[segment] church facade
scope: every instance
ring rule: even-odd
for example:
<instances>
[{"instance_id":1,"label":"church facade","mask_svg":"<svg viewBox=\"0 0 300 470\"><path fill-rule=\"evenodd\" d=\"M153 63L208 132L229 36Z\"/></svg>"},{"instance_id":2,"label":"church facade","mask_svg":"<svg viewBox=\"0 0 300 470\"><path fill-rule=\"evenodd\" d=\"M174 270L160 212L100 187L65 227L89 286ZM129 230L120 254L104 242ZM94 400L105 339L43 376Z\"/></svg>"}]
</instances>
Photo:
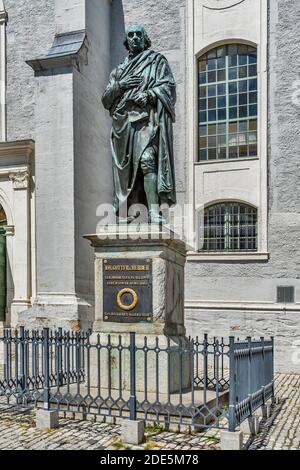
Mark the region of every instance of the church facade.
<instances>
[{"instance_id":1,"label":"church facade","mask_svg":"<svg viewBox=\"0 0 300 470\"><path fill-rule=\"evenodd\" d=\"M300 59L298 25L300 6L297 0L26 0L20 2L5 0L0 3L0 322L10 328L24 323L27 327L58 326L75 329L91 327L94 319L94 273L93 252L83 235L96 232L103 205L112 203L112 169L109 138L111 121L100 101L111 71L127 54L123 45L126 26L133 23L143 23L152 41L152 47L168 59L175 77L178 92L174 136L177 199L182 215L179 224L187 241L196 237L199 242L189 248L186 268L185 305L187 333L193 335L207 333L213 336L274 336L276 343L276 366L278 370L300 372L300 329L299 236L300 216L299 154L300 80L298 73Z\"/></svg>"}]
</instances>

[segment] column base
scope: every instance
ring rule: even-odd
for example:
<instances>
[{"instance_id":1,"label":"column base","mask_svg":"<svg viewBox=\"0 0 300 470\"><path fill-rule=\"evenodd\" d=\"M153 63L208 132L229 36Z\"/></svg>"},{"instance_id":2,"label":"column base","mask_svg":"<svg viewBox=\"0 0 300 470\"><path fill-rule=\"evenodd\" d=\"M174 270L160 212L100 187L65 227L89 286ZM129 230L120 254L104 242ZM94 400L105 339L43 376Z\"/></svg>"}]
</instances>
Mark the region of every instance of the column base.
<instances>
[{"instance_id":1,"label":"column base","mask_svg":"<svg viewBox=\"0 0 300 470\"><path fill-rule=\"evenodd\" d=\"M54 294L52 295L39 296L34 302L32 307L19 313L17 325L18 327L23 326L27 329L34 329L46 327L55 329L60 327L64 329L73 331L86 330L92 327L94 316L94 310L93 305L74 295L58 295Z\"/></svg>"}]
</instances>

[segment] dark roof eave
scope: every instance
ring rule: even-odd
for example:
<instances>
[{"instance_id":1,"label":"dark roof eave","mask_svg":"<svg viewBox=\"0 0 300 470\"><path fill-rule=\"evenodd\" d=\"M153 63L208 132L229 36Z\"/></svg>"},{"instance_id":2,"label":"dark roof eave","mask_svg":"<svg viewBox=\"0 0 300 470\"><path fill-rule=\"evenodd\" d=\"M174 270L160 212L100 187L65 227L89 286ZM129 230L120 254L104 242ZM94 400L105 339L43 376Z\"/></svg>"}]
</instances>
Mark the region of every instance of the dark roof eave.
<instances>
[{"instance_id":1,"label":"dark roof eave","mask_svg":"<svg viewBox=\"0 0 300 470\"><path fill-rule=\"evenodd\" d=\"M78 57L78 53L73 54L67 54L63 56L62 55L58 56L47 57L47 56L40 58L35 59L26 61L27 64L36 72L41 71L45 71L50 69L75 66L77 62Z\"/></svg>"}]
</instances>

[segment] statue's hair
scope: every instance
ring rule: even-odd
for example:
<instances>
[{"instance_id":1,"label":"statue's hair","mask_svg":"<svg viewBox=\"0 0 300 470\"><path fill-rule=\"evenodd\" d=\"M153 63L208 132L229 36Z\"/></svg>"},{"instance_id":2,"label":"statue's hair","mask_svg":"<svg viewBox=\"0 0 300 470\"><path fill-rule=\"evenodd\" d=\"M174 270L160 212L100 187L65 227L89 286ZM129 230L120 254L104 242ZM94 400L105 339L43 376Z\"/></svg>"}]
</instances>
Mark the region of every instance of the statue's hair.
<instances>
[{"instance_id":1,"label":"statue's hair","mask_svg":"<svg viewBox=\"0 0 300 470\"><path fill-rule=\"evenodd\" d=\"M145 48L146 50L150 48L152 44L152 43L144 27L142 25L141 28L144 34L145 42ZM124 46L125 46L128 51L129 49L129 48L127 36L126 37L124 42Z\"/></svg>"}]
</instances>

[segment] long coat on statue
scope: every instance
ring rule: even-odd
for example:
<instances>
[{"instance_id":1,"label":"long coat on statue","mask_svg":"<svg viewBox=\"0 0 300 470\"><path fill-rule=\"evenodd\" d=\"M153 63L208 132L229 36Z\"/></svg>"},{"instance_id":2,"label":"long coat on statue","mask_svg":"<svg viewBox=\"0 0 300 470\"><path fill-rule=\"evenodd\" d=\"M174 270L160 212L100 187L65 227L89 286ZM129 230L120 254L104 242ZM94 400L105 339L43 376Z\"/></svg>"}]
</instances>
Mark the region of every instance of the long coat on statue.
<instances>
[{"instance_id":1,"label":"long coat on statue","mask_svg":"<svg viewBox=\"0 0 300 470\"><path fill-rule=\"evenodd\" d=\"M114 198L114 205L116 210L132 196L137 184L137 177L142 155L149 146L153 146L157 149L158 191L160 203L167 203L171 205L176 203L175 179L174 173L173 134L173 123L175 121L176 85L168 63L164 56L151 50L147 50L132 58L128 58L111 73L108 86L104 93L102 100L105 108L109 110L113 120L111 135L111 147L113 159L113 172L115 193ZM119 85L119 81L133 76L143 77L143 82L138 88L122 91ZM147 106L141 109L132 99L137 92L147 92L149 97Z\"/></svg>"}]
</instances>

